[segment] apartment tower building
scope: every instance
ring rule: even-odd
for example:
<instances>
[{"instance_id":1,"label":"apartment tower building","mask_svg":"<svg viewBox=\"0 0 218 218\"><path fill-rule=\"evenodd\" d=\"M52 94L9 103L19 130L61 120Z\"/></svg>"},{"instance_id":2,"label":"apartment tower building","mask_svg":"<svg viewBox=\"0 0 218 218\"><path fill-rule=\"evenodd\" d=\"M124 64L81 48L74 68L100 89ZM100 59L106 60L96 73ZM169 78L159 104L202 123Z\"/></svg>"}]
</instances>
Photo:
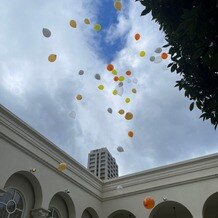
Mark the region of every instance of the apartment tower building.
<instances>
[{"instance_id":1,"label":"apartment tower building","mask_svg":"<svg viewBox=\"0 0 218 218\"><path fill-rule=\"evenodd\" d=\"M91 150L88 156L88 170L102 180L104 180L113 178L118 177L118 166L115 159L110 153L107 148L100 148L102 149Z\"/></svg>"}]
</instances>

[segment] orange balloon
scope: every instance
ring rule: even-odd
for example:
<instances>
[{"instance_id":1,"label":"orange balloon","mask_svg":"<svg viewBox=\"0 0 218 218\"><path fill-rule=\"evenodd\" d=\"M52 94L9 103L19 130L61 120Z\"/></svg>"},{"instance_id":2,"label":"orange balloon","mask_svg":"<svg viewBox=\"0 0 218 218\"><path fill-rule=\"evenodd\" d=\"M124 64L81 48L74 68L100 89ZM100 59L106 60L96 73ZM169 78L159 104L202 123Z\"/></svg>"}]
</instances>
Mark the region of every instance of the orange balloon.
<instances>
[{"instance_id":1,"label":"orange balloon","mask_svg":"<svg viewBox=\"0 0 218 218\"><path fill-rule=\"evenodd\" d=\"M168 54L164 52L164 53L161 54L161 58L163 59L167 59L168 55Z\"/></svg>"},{"instance_id":2,"label":"orange balloon","mask_svg":"<svg viewBox=\"0 0 218 218\"><path fill-rule=\"evenodd\" d=\"M143 200L143 204L146 209L151 209L155 206L155 202L153 198L149 197L148 197Z\"/></svg>"},{"instance_id":3,"label":"orange balloon","mask_svg":"<svg viewBox=\"0 0 218 218\"><path fill-rule=\"evenodd\" d=\"M108 64L107 67L108 72L109 71L113 71L114 70L114 66L112 64Z\"/></svg>"},{"instance_id":4,"label":"orange balloon","mask_svg":"<svg viewBox=\"0 0 218 218\"><path fill-rule=\"evenodd\" d=\"M114 78L114 81L118 81L119 79L118 75L117 77L116 75Z\"/></svg>"},{"instance_id":5,"label":"orange balloon","mask_svg":"<svg viewBox=\"0 0 218 218\"><path fill-rule=\"evenodd\" d=\"M131 131L129 131L128 134L129 137L133 137L134 133Z\"/></svg>"},{"instance_id":6,"label":"orange balloon","mask_svg":"<svg viewBox=\"0 0 218 218\"><path fill-rule=\"evenodd\" d=\"M130 76L131 75L131 71L126 71L126 75Z\"/></svg>"},{"instance_id":7,"label":"orange balloon","mask_svg":"<svg viewBox=\"0 0 218 218\"><path fill-rule=\"evenodd\" d=\"M141 37L139 33L138 33L136 34L135 35L135 40L139 40L140 38Z\"/></svg>"}]
</instances>

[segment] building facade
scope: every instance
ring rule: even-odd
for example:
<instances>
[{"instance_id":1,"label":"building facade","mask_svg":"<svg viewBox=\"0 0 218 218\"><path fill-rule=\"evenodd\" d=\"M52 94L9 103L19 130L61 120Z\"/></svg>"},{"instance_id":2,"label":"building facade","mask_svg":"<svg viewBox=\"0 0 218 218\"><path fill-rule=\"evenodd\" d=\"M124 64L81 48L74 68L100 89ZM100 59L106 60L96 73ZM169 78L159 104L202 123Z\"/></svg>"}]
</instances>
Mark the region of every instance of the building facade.
<instances>
[{"instance_id":1,"label":"building facade","mask_svg":"<svg viewBox=\"0 0 218 218\"><path fill-rule=\"evenodd\" d=\"M96 149L91 151L88 155L88 170L102 180L104 180L118 177L118 166L116 162L115 158L113 158L107 148L102 148L100 149Z\"/></svg>"},{"instance_id":2,"label":"building facade","mask_svg":"<svg viewBox=\"0 0 218 218\"><path fill-rule=\"evenodd\" d=\"M108 180L103 181L91 173L84 167L63 151L29 126L1 105L0 108L0 217L44 218L49 217L60 218L176 218L218 218L218 153L214 154L140 172ZM145 209L142 202L146 196L152 196L155 200L155 207L150 210ZM68 166L66 170L62 172L57 169L58 163L65 162ZM123 189L117 192L117 185L122 185Z\"/></svg>"}]
</instances>

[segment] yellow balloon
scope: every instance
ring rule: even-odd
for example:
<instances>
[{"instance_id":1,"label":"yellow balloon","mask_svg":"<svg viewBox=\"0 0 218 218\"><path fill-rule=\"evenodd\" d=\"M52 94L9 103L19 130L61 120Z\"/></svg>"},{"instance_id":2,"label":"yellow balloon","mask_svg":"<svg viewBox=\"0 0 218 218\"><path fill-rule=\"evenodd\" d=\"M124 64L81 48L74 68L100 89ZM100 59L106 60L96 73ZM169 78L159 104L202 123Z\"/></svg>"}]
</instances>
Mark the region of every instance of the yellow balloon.
<instances>
[{"instance_id":1,"label":"yellow balloon","mask_svg":"<svg viewBox=\"0 0 218 218\"><path fill-rule=\"evenodd\" d=\"M131 112L127 112L125 116L126 121L127 120L131 120L133 118L133 114Z\"/></svg>"},{"instance_id":2,"label":"yellow balloon","mask_svg":"<svg viewBox=\"0 0 218 218\"><path fill-rule=\"evenodd\" d=\"M77 100L82 100L82 95L78 94L76 97Z\"/></svg>"},{"instance_id":3,"label":"yellow balloon","mask_svg":"<svg viewBox=\"0 0 218 218\"><path fill-rule=\"evenodd\" d=\"M71 20L70 22L70 26L73 28L76 28L77 26L77 24L75 20Z\"/></svg>"},{"instance_id":4,"label":"yellow balloon","mask_svg":"<svg viewBox=\"0 0 218 218\"><path fill-rule=\"evenodd\" d=\"M50 55L49 55L48 59L50 62L54 62L56 60L57 56L58 55L52 54Z\"/></svg>"},{"instance_id":5,"label":"yellow balloon","mask_svg":"<svg viewBox=\"0 0 218 218\"><path fill-rule=\"evenodd\" d=\"M120 76L119 79L119 81L124 81L125 79L125 77L124 76Z\"/></svg>"},{"instance_id":6,"label":"yellow balloon","mask_svg":"<svg viewBox=\"0 0 218 218\"><path fill-rule=\"evenodd\" d=\"M122 109L121 109L117 112L121 115L122 115L126 112Z\"/></svg>"},{"instance_id":7,"label":"yellow balloon","mask_svg":"<svg viewBox=\"0 0 218 218\"><path fill-rule=\"evenodd\" d=\"M114 69L112 72L113 75L117 75L117 71Z\"/></svg>"},{"instance_id":8,"label":"yellow balloon","mask_svg":"<svg viewBox=\"0 0 218 218\"><path fill-rule=\"evenodd\" d=\"M100 90L104 90L104 86L103 85L99 85L98 88Z\"/></svg>"},{"instance_id":9,"label":"yellow balloon","mask_svg":"<svg viewBox=\"0 0 218 218\"><path fill-rule=\"evenodd\" d=\"M146 51L142 51L139 53L140 57L144 57L146 53L144 52Z\"/></svg>"},{"instance_id":10,"label":"yellow balloon","mask_svg":"<svg viewBox=\"0 0 218 218\"><path fill-rule=\"evenodd\" d=\"M112 94L113 92L113 95L117 95L118 94L117 90L113 90Z\"/></svg>"},{"instance_id":11,"label":"yellow balloon","mask_svg":"<svg viewBox=\"0 0 218 218\"><path fill-rule=\"evenodd\" d=\"M94 27L95 32L96 31L100 31L101 29L101 25L100 24L96 24Z\"/></svg>"},{"instance_id":12,"label":"yellow balloon","mask_svg":"<svg viewBox=\"0 0 218 218\"><path fill-rule=\"evenodd\" d=\"M137 91L134 87L132 90L132 93L136 94L137 92Z\"/></svg>"},{"instance_id":13,"label":"yellow balloon","mask_svg":"<svg viewBox=\"0 0 218 218\"><path fill-rule=\"evenodd\" d=\"M66 170L67 166L67 164L65 163L60 163L58 166L58 170L61 171L62 171Z\"/></svg>"},{"instance_id":14,"label":"yellow balloon","mask_svg":"<svg viewBox=\"0 0 218 218\"><path fill-rule=\"evenodd\" d=\"M125 101L126 103L130 103L130 98L126 98Z\"/></svg>"},{"instance_id":15,"label":"yellow balloon","mask_svg":"<svg viewBox=\"0 0 218 218\"><path fill-rule=\"evenodd\" d=\"M84 21L85 24L89 25L90 24L90 20L87 18L85 18Z\"/></svg>"},{"instance_id":16,"label":"yellow balloon","mask_svg":"<svg viewBox=\"0 0 218 218\"><path fill-rule=\"evenodd\" d=\"M116 0L114 4L115 9L119 11L122 9L122 3L120 1Z\"/></svg>"}]
</instances>

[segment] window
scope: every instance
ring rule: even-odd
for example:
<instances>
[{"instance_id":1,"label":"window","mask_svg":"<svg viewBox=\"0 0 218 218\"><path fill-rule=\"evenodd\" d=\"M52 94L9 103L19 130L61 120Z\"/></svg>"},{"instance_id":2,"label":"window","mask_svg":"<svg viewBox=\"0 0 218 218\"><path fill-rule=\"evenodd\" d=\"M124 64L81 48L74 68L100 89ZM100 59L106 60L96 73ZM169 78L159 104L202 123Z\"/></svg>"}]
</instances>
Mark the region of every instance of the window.
<instances>
[{"instance_id":1,"label":"window","mask_svg":"<svg viewBox=\"0 0 218 218\"><path fill-rule=\"evenodd\" d=\"M8 218L12 218L16 217L17 218L21 218L23 214L24 208L24 202L23 198L20 193L16 190L11 188L12 189L8 189L6 193L2 196L0 196L0 217Z\"/></svg>"},{"instance_id":2,"label":"window","mask_svg":"<svg viewBox=\"0 0 218 218\"><path fill-rule=\"evenodd\" d=\"M49 210L50 212L48 217L53 218L60 218L61 217L59 211L55 208L50 208Z\"/></svg>"}]
</instances>

